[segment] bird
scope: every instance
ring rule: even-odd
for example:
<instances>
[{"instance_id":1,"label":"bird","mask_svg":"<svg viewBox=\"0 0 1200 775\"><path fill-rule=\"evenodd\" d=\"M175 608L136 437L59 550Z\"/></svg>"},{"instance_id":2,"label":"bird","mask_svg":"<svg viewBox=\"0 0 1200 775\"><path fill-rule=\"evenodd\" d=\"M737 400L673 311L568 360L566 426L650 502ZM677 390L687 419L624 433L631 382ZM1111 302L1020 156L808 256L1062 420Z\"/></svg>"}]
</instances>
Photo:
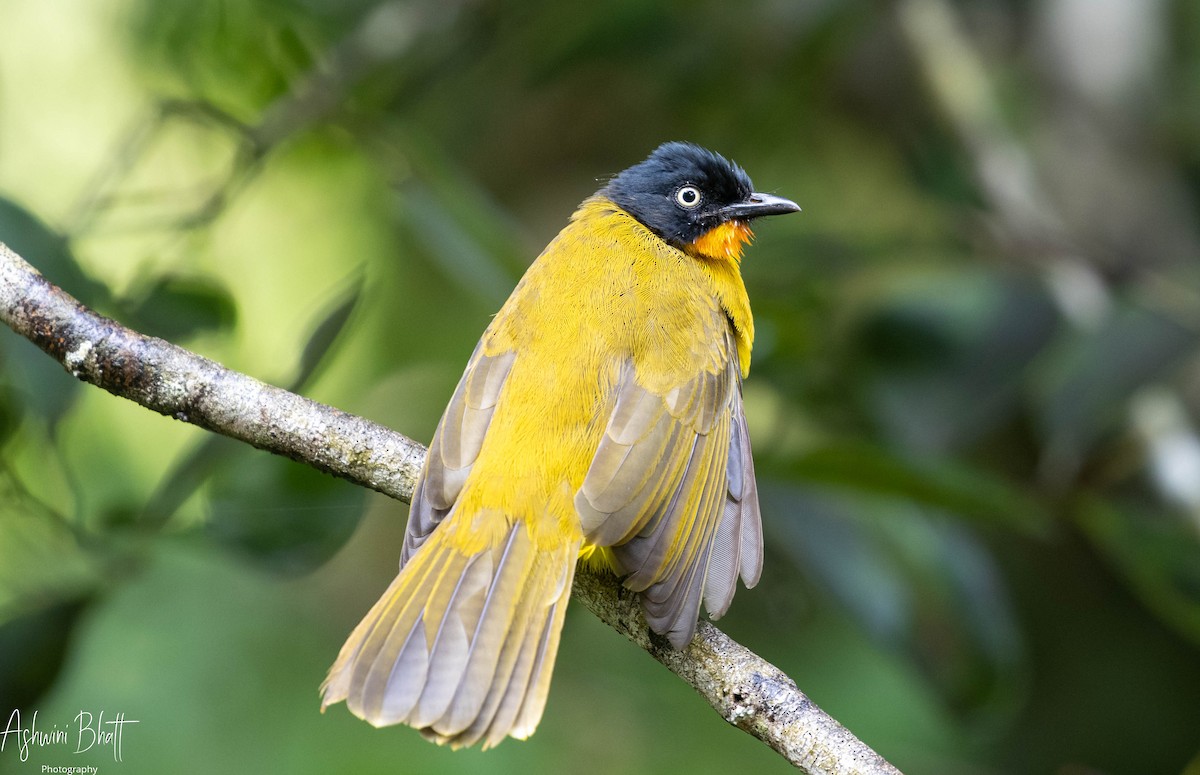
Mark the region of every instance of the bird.
<instances>
[{"instance_id":1,"label":"bird","mask_svg":"<svg viewBox=\"0 0 1200 775\"><path fill-rule=\"evenodd\" d=\"M440 745L492 747L508 737L527 739L543 715L576 564L609 571L640 596L648 626L680 650L694 637L702 601L712 619L727 612L740 577L747 589L759 581L763 558L762 527L741 385L749 370L755 327L739 264L756 218L800 211L790 199L755 191L745 170L716 153L687 142L669 142L612 178L580 204L563 229L537 257L483 333L437 427L412 496L397 576L349 636L321 687L322 708L344 700L350 712L377 727L404 723Z\"/></svg>"}]
</instances>

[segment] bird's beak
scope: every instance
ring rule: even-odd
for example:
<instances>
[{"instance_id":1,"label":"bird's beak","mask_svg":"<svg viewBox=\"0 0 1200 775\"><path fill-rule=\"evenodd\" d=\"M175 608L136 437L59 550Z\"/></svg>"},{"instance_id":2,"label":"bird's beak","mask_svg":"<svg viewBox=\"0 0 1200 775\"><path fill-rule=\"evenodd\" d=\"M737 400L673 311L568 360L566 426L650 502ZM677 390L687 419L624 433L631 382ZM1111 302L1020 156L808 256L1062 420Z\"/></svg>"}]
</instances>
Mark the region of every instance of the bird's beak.
<instances>
[{"instance_id":1,"label":"bird's beak","mask_svg":"<svg viewBox=\"0 0 1200 775\"><path fill-rule=\"evenodd\" d=\"M720 209L716 214L724 220L748 220L764 216L775 215L797 212L802 209L796 204L785 198L763 193L752 193L746 201L729 205Z\"/></svg>"}]
</instances>

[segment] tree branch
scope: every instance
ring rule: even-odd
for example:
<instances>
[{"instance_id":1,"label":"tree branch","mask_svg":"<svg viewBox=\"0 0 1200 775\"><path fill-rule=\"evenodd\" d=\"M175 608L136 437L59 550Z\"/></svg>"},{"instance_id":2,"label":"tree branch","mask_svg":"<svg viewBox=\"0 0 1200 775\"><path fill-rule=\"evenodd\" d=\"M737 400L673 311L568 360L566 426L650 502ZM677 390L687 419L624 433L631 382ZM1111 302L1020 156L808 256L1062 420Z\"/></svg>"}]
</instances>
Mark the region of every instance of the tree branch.
<instances>
[{"instance_id":1,"label":"tree branch","mask_svg":"<svg viewBox=\"0 0 1200 775\"><path fill-rule=\"evenodd\" d=\"M50 282L4 244L0 243L0 319L63 365L74 376L162 414L229 436L407 502L426 452L420 444L378 424L263 383L162 340L137 333L89 309ZM825 775L893 775L899 771L810 701L784 673L704 621L687 650L677 651L646 627L637 595L623 588L612 576L577 570L574 596L607 624L643 648L700 693L724 719L760 739L806 773Z\"/></svg>"},{"instance_id":2,"label":"tree branch","mask_svg":"<svg viewBox=\"0 0 1200 775\"><path fill-rule=\"evenodd\" d=\"M803 772L813 775L900 775L898 770L812 702L783 671L747 649L707 621L700 621L694 639L684 651L674 650L666 639L648 630L637 594L621 586L613 577L588 571L580 565L575 576L573 595L601 620L639 646L691 686L728 722L766 743Z\"/></svg>"}]
</instances>

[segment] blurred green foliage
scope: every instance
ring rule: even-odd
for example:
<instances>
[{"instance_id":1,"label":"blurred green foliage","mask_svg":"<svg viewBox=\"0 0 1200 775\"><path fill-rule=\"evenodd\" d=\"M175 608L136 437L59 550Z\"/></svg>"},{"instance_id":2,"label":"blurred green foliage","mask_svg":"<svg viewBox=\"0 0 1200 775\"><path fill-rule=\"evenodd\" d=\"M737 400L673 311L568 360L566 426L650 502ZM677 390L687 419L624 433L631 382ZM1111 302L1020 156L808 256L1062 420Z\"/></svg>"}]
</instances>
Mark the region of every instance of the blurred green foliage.
<instances>
[{"instance_id":1,"label":"blurred green foliage","mask_svg":"<svg viewBox=\"0 0 1200 775\"><path fill-rule=\"evenodd\" d=\"M767 572L758 589L740 595L721 627L790 673L818 703L905 771L928 773L1177 773L1200 761L1200 14L1188 0L1023 3L934 0L602 4L289 0L8 0L0 10L0 238L87 305L239 369L427 440L477 337L530 261L597 183L669 139L691 139L737 159L761 187L796 199L805 214L764 225L743 266L760 330L746 398L767 526ZM394 574L405 510L350 485L154 415L74 381L23 339L0 335L0 713L38 711L40 727L70 724L80 709L132 718L119 764L110 752L0 751L0 772L36 772L38 764L97 764L111 772L541 772L784 771L777 756L719 720L680 682L580 611L570 614L547 717L531 742L451 754L402 729L375 731L337 707L319 715L316 688L345 635Z\"/></svg>"}]
</instances>

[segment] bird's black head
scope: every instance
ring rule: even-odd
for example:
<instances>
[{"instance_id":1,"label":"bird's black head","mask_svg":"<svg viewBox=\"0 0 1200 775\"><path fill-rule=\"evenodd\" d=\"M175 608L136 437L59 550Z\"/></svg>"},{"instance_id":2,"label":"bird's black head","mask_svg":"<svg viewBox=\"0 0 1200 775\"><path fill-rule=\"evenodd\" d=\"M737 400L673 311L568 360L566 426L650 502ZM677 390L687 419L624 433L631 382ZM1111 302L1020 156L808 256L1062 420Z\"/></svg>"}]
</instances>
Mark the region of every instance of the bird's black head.
<instances>
[{"instance_id":1,"label":"bird's black head","mask_svg":"<svg viewBox=\"0 0 1200 775\"><path fill-rule=\"evenodd\" d=\"M750 179L741 168L717 154L690 143L669 142L660 146L644 161L625 170L612 179L600 192L666 241L679 248L716 257L739 257L741 244L751 238L746 222L756 217L799 211L799 207L789 200L754 192ZM712 255L709 243L720 244L727 255ZM735 227L727 233L713 231L728 224Z\"/></svg>"}]
</instances>

